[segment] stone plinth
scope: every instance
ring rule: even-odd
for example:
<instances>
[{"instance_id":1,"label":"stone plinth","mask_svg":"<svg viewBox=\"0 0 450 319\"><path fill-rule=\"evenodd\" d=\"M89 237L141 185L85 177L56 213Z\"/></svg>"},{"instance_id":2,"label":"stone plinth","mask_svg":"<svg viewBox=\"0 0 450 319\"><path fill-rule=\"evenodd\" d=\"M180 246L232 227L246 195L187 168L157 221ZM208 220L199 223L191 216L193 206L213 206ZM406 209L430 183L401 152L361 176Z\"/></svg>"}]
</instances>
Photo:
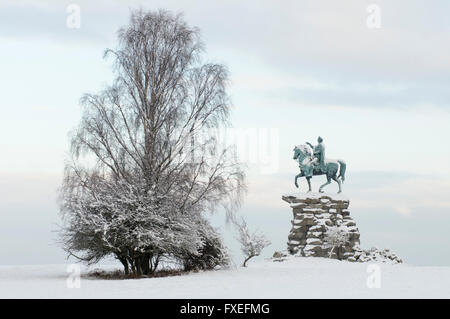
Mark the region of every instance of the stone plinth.
<instances>
[{"instance_id":1,"label":"stone plinth","mask_svg":"<svg viewBox=\"0 0 450 319\"><path fill-rule=\"evenodd\" d=\"M341 195L336 195L316 193L309 193L305 194L294 194L281 196L283 200L289 203L293 213L292 227L288 237L288 253L302 256L325 257L330 257L330 252L332 249L331 258L335 258L343 260L356 261L355 253L360 250L359 246L360 242L360 234L356 224L351 217L348 209L349 205L349 200ZM332 248L324 240L325 234L329 228L334 226L338 226L347 232L348 237L345 243L339 247Z\"/></svg>"}]
</instances>

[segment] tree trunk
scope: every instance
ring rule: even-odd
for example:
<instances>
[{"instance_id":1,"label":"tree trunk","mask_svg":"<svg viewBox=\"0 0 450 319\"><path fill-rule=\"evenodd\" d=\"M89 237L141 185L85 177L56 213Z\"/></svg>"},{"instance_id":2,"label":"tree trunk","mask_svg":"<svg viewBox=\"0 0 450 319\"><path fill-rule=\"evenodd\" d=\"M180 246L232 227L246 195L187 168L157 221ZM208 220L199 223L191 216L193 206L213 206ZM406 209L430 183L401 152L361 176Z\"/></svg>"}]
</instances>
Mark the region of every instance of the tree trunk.
<instances>
[{"instance_id":1,"label":"tree trunk","mask_svg":"<svg viewBox=\"0 0 450 319\"><path fill-rule=\"evenodd\" d=\"M137 276L141 276L142 274L141 264L139 256L138 258L137 256L134 260L135 269L135 273Z\"/></svg>"},{"instance_id":2,"label":"tree trunk","mask_svg":"<svg viewBox=\"0 0 450 319\"><path fill-rule=\"evenodd\" d=\"M157 256L154 263L153 267L152 272L156 271L157 268L159 263L160 255L157 255Z\"/></svg>"},{"instance_id":3,"label":"tree trunk","mask_svg":"<svg viewBox=\"0 0 450 319\"><path fill-rule=\"evenodd\" d=\"M149 261L150 259L150 257L147 253L140 258L140 265L142 272L143 275L149 275L150 271Z\"/></svg>"},{"instance_id":4,"label":"tree trunk","mask_svg":"<svg viewBox=\"0 0 450 319\"><path fill-rule=\"evenodd\" d=\"M256 255L251 255L247 257L244 261L242 266L245 267L247 267L246 263L252 258Z\"/></svg>"},{"instance_id":5,"label":"tree trunk","mask_svg":"<svg viewBox=\"0 0 450 319\"><path fill-rule=\"evenodd\" d=\"M333 249L334 251L335 247L334 245L330 251L329 256L330 259L332 257Z\"/></svg>"},{"instance_id":6,"label":"tree trunk","mask_svg":"<svg viewBox=\"0 0 450 319\"><path fill-rule=\"evenodd\" d=\"M149 272L150 274L155 272L157 268L159 263L160 255L158 254L157 253L155 257L153 254L151 254L149 260L149 266L150 264Z\"/></svg>"},{"instance_id":7,"label":"tree trunk","mask_svg":"<svg viewBox=\"0 0 450 319\"><path fill-rule=\"evenodd\" d=\"M129 275L129 267L127 259L125 258L118 257L118 259L122 264L124 268L125 275Z\"/></svg>"}]
</instances>

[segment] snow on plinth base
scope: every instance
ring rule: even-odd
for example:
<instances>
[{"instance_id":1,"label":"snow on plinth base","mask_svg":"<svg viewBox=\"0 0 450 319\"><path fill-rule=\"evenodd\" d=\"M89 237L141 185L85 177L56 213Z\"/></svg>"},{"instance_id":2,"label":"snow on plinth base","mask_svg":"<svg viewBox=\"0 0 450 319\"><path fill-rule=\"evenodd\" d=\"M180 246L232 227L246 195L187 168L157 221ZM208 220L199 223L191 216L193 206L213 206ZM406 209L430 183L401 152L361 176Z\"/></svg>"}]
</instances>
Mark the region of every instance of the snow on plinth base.
<instances>
[{"instance_id":1,"label":"snow on plinth base","mask_svg":"<svg viewBox=\"0 0 450 319\"><path fill-rule=\"evenodd\" d=\"M312 199L319 199L323 197L327 197L332 199L339 200L349 201L348 197L342 193L336 194L338 193L329 193L323 192L325 193L315 192L296 192L292 193L287 193L282 196L288 198L294 198L299 200Z\"/></svg>"}]
</instances>

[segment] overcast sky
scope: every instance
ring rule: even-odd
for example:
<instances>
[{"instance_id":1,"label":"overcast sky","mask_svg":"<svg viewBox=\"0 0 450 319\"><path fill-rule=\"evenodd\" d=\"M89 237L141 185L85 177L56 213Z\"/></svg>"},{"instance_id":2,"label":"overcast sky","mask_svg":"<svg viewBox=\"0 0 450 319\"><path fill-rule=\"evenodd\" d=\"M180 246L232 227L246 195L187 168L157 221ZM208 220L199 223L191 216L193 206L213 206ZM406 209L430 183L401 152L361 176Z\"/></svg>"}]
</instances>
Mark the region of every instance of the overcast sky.
<instances>
[{"instance_id":1,"label":"overcast sky","mask_svg":"<svg viewBox=\"0 0 450 319\"><path fill-rule=\"evenodd\" d=\"M128 21L130 10L138 8L153 9L163 8L184 13L188 23L200 28L208 60L227 64L232 82L229 89L233 102L232 126L258 130L271 127L277 143L267 138L271 168L268 172L259 162L249 161L249 193L239 213L247 218L250 225L263 231L273 243L265 252L266 256L285 248L292 215L289 206L280 199L282 194L297 191L292 183L299 167L292 159L293 146L307 141L315 142L318 135L323 136L328 158L345 158L348 168L344 193L350 200L350 211L361 233L361 246L389 247L407 262L418 265L450 265L450 142L450 40L449 1L230 1L6 1L0 1L0 109L0 264L64 263L64 254L55 242L58 217L56 197L68 148L67 134L79 122L81 111L78 101L83 92L96 92L112 80L109 62L102 59L103 50L116 47L116 31ZM82 11L80 28L67 28L67 5L76 3ZM369 28L367 6L374 3L381 9L380 28ZM229 228L223 227L228 244L238 257L238 249ZM324 180L324 176L313 179L315 190ZM224 216L213 217L215 224L223 226ZM329 192L336 192L337 185L328 185ZM307 182L300 181L303 192Z\"/></svg>"}]
</instances>

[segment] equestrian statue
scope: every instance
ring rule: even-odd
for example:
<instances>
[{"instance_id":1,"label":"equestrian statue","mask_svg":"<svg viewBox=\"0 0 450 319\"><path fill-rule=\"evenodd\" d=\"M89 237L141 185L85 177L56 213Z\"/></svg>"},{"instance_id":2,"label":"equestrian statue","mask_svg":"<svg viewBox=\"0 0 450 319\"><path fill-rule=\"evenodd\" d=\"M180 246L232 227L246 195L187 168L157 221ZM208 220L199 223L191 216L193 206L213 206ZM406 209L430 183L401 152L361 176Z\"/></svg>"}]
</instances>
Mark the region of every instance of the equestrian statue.
<instances>
[{"instance_id":1,"label":"equestrian statue","mask_svg":"<svg viewBox=\"0 0 450 319\"><path fill-rule=\"evenodd\" d=\"M323 143L323 139L319 136L317 140L318 144L314 146L310 143L303 144L295 146L293 159L299 162L300 173L295 176L295 185L298 189L298 178L305 177L308 183L310 193L311 189L311 181L312 176L321 175L326 175L327 179L326 183L320 186L319 192L323 193L323 188L331 183L331 180L337 181L339 188L338 194L342 192L342 184L345 179L346 163L342 160L330 160L325 158L325 147Z\"/></svg>"}]
</instances>

